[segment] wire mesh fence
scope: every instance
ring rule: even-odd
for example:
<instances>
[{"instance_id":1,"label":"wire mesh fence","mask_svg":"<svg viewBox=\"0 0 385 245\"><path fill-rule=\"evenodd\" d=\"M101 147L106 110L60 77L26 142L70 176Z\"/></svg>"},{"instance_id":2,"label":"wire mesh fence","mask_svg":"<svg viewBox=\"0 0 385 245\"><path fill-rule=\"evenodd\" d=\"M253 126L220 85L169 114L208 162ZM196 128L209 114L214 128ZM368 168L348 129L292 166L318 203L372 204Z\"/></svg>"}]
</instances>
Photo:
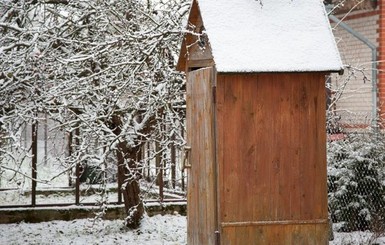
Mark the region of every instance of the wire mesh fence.
<instances>
[{"instance_id":1,"label":"wire mesh fence","mask_svg":"<svg viewBox=\"0 0 385 245\"><path fill-rule=\"evenodd\" d=\"M25 124L20 127L19 144L17 148L3 141L1 146L8 155L4 154L0 157L0 207L34 206L75 204L79 205L105 203L115 204L123 203L121 189L124 182L119 183L119 165L116 152L105 150L97 139L90 138L86 141L81 141L79 135L83 133L80 128L71 132L62 131L55 122L48 120L37 125L37 134L34 139L33 129L36 126ZM182 169L181 160L183 153L182 148L183 144L171 136L172 140L166 140L160 135L143 142L139 152L135 156L136 168L131 170L137 175L141 188L141 196L144 201L185 200L187 177ZM184 126L180 123L173 129L176 133L184 135ZM83 156L75 155L73 149L84 146ZM99 155L103 155L103 161L98 161ZM170 128L165 128L164 131L171 132Z\"/></svg>"},{"instance_id":2,"label":"wire mesh fence","mask_svg":"<svg viewBox=\"0 0 385 245\"><path fill-rule=\"evenodd\" d=\"M385 156L384 133L370 129L359 132L344 133L342 137L328 142L328 151L327 155L328 163L328 195L329 211L330 217L334 224L334 230L342 232L363 231L368 231L385 234Z\"/></svg>"}]
</instances>

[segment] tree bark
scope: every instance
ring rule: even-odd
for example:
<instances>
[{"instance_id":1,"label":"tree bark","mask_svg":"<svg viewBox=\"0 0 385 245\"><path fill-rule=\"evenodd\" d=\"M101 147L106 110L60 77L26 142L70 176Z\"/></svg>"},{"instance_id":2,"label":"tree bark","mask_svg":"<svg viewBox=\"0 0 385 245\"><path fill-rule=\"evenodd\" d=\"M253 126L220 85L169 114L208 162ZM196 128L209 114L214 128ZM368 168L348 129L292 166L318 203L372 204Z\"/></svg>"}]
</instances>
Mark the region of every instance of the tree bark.
<instances>
[{"instance_id":1,"label":"tree bark","mask_svg":"<svg viewBox=\"0 0 385 245\"><path fill-rule=\"evenodd\" d=\"M122 181L121 190L123 197L125 209L127 215L126 220L126 226L130 228L135 229L139 227L142 218L144 213L144 208L143 203L140 197L140 186L139 184L140 174L137 162L135 160L140 152L141 144L131 148L125 140L121 140L118 144L117 154L118 166L119 170L118 172L119 176L118 179ZM111 128L116 135L121 135L121 130L122 122L120 117L116 115L112 117Z\"/></svg>"},{"instance_id":2,"label":"tree bark","mask_svg":"<svg viewBox=\"0 0 385 245\"><path fill-rule=\"evenodd\" d=\"M121 174L120 179L124 180L121 191L123 195L125 210L127 215L126 220L126 226L133 229L138 228L144 213L144 208L143 203L140 197L140 193L139 176L137 173L132 174L132 171L130 174L130 169L136 172L137 167L137 163L132 159L135 159L137 149L131 149L127 148L127 144L124 141L118 144L118 166L120 169L119 174Z\"/></svg>"}]
</instances>

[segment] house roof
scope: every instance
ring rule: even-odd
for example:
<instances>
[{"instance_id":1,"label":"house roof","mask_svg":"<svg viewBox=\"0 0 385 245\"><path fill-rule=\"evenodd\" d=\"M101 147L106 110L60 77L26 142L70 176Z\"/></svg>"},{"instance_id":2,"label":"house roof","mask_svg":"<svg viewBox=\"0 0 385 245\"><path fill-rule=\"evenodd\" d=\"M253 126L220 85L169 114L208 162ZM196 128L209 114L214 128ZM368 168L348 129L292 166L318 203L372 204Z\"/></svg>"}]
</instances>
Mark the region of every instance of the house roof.
<instances>
[{"instance_id":1,"label":"house roof","mask_svg":"<svg viewBox=\"0 0 385 245\"><path fill-rule=\"evenodd\" d=\"M325 0L326 4L333 4L335 8L333 8L333 13L336 14L343 14L343 13L359 11L366 10L375 10L378 5L379 1L369 0L352 0L348 1L344 0Z\"/></svg>"},{"instance_id":2,"label":"house roof","mask_svg":"<svg viewBox=\"0 0 385 245\"><path fill-rule=\"evenodd\" d=\"M194 0L198 3L198 7L209 42L216 68L218 72L294 72L317 71L339 71L343 69L342 63L339 54L322 1L318 0L224 0L217 1L208 0ZM186 57L186 48L182 47L179 63ZM197 15L190 12L190 23L192 16Z\"/></svg>"}]
</instances>

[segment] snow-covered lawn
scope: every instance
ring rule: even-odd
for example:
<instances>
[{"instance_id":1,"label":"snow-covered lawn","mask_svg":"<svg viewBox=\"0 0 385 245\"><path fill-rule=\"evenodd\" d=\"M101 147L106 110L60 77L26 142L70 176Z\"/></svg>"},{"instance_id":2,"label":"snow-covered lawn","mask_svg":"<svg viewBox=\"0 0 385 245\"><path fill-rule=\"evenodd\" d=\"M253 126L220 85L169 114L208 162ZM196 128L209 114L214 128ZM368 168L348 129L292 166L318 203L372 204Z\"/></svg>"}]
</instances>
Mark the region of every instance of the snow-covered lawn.
<instances>
[{"instance_id":1,"label":"snow-covered lawn","mask_svg":"<svg viewBox=\"0 0 385 245\"><path fill-rule=\"evenodd\" d=\"M329 245L385 245L385 238L383 233L381 237L377 237L373 234L369 232L357 232L345 233L341 232L341 233L334 232L334 241L330 242Z\"/></svg>"},{"instance_id":2,"label":"snow-covered lawn","mask_svg":"<svg viewBox=\"0 0 385 245\"><path fill-rule=\"evenodd\" d=\"M55 221L38 223L32 224L28 223L10 224L0 224L0 244L5 244L9 245L14 244L80 244L117 244L140 245L183 245L187 244L186 216L176 215L157 215L152 217L145 217L140 228L136 230L127 230L124 226L122 220L104 220L94 221L90 219L81 219L70 221ZM385 245L385 238L373 239L373 234L366 232L338 233L334 232L335 239L328 244L333 245L367 245L372 244Z\"/></svg>"},{"instance_id":3,"label":"snow-covered lawn","mask_svg":"<svg viewBox=\"0 0 385 245\"><path fill-rule=\"evenodd\" d=\"M186 223L186 217L178 215L158 215L151 217L145 217L140 228L136 230L129 230L125 229L122 220L108 221L110 220L97 221L82 219L71 221L54 221L31 224L27 223L13 224L0 224L0 244L80 244L121 244L144 245L181 245L187 244Z\"/></svg>"}]
</instances>

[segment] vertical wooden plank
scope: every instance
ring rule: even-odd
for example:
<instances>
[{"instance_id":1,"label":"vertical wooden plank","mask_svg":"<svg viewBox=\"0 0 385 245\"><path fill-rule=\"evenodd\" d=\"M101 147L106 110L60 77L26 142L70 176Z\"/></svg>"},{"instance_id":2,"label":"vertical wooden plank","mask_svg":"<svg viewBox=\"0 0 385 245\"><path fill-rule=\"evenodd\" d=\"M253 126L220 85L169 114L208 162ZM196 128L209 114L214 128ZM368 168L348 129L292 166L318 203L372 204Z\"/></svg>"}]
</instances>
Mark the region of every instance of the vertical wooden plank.
<instances>
[{"instance_id":1,"label":"vertical wooden plank","mask_svg":"<svg viewBox=\"0 0 385 245\"><path fill-rule=\"evenodd\" d=\"M155 159L156 169L156 185L158 185L159 189L158 188L159 194L159 198L162 202L163 200L164 185L163 178L163 158L159 141L162 139L157 139L155 142L155 147L156 155Z\"/></svg>"},{"instance_id":2,"label":"vertical wooden plank","mask_svg":"<svg viewBox=\"0 0 385 245\"><path fill-rule=\"evenodd\" d=\"M303 134L303 129L299 126L301 118L300 116L299 109L301 105L300 96L301 92L299 88L301 81L300 83L299 76L295 78L290 80L290 116L291 120L289 122L288 120L291 142L292 160L290 164L291 173L292 175L291 182L287 184L291 187L289 190L291 194L290 205L290 219L295 220L301 220L301 187L303 184L300 177L301 166L301 162L300 155L303 148L300 143L300 139ZM290 76L289 73L285 79L289 79ZM298 230L296 230L295 234L298 234ZM291 243L294 245L295 243Z\"/></svg>"},{"instance_id":3,"label":"vertical wooden plank","mask_svg":"<svg viewBox=\"0 0 385 245\"><path fill-rule=\"evenodd\" d=\"M195 206L196 208L196 201L193 197L197 196L194 194L195 188L193 185L192 179L190 177L192 174L190 169L189 171L191 172L187 174L187 201L188 199L187 206L187 244L191 245L194 244L196 235L194 231L195 227L194 228L195 217L192 216L196 213ZM192 74L188 73L186 75L186 130L187 128L186 142L188 146L191 146L192 133L191 132L190 127L192 127L192 116L194 111L194 107L192 95L192 89L193 91L192 82L192 78L193 80ZM185 183L182 183L182 187L183 185Z\"/></svg>"},{"instance_id":4,"label":"vertical wooden plank","mask_svg":"<svg viewBox=\"0 0 385 245\"><path fill-rule=\"evenodd\" d=\"M181 167L181 188L183 192L185 189L185 171L183 167ZM182 125L181 128L181 137L184 138L184 130ZM187 117L186 120L187 122ZM187 99L186 100L187 102Z\"/></svg>"},{"instance_id":5,"label":"vertical wooden plank","mask_svg":"<svg viewBox=\"0 0 385 245\"><path fill-rule=\"evenodd\" d=\"M302 239L303 235L301 231L301 227L299 226L291 226L287 228L287 229L291 231L292 236L291 237L291 244L294 245L299 245L303 243Z\"/></svg>"},{"instance_id":6,"label":"vertical wooden plank","mask_svg":"<svg viewBox=\"0 0 385 245\"><path fill-rule=\"evenodd\" d=\"M253 215L254 220L271 220L270 212L271 214L270 193L270 180L271 176L270 171L270 166L272 159L272 152L274 148L271 144L271 136L275 133L272 128L274 120L274 116L270 116L276 114L269 109L269 101L272 97L270 84L266 83L266 74L261 74L258 78L256 88L257 93L253 98L258 98L256 106L257 114L255 114L257 123L257 129L254 136L258 142L259 147L256 152L257 158L255 163L256 175L257 178L255 184L257 186L256 191L253 195L255 195L256 203L259 203L257 210L259 210ZM262 193L266 194L261 195Z\"/></svg>"},{"instance_id":7,"label":"vertical wooden plank","mask_svg":"<svg viewBox=\"0 0 385 245\"><path fill-rule=\"evenodd\" d=\"M117 172L118 184L118 193L117 191L118 197L118 204L121 204L122 202L122 188L124 181L125 176L124 175L124 167L125 169L124 162L124 157L122 153L118 150L116 150L117 160L117 168L118 174Z\"/></svg>"},{"instance_id":8,"label":"vertical wooden plank","mask_svg":"<svg viewBox=\"0 0 385 245\"><path fill-rule=\"evenodd\" d=\"M316 163L314 157L316 149L314 140L314 131L316 125L312 125L314 114L313 106L314 92L314 81L309 80L307 76L301 76L300 79L301 82L300 87L300 118L301 120L299 125L302 129L302 134L300 137L300 141L302 148L300 156L300 174L301 182L306 184L302 184L301 201L301 219L312 219L314 216L314 186L315 184L314 167Z\"/></svg>"},{"instance_id":9,"label":"vertical wooden plank","mask_svg":"<svg viewBox=\"0 0 385 245\"><path fill-rule=\"evenodd\" d=\"M246 139L241 141L232 140L239 145L232 149L240 148L245 149L242 151L238 151L237 158L240 160L235 161L237 168L235 175L239 175L238 180L240 184L245 186L245 188L239 191L239 200L237 209L241 210L242 212L239 218L244 219L250 219L250 210L245 209L244 205L251 208L254 202L254 198L244 198L250 195L255 182L253 173L256 154L256 139L253 130L256 126L255 118L254 103L253 101L249 99L255 95L256 76L248 75L245 83L237 76L237 85L238 89L237 93L239 98L236 102L235 107L237 111L236 117L240 118L239 125L243 125L233 134L235 140L237 136L241 139ZM246 229L245 232L244 239L249 239L250 235L250 229ZM232 218L236 220L236 216Z\"/></svg>"},{"instance_id":10,"label":"vertical wooden plank","mask_svg":"<svg viewBox=\"0 0 385 245\"><path fill-rule=\"evenodd\" d=\"M318 242L314 244L318 245L328 245L329 243L329 232L328 234L329 229L328 224L317 224L315 228L315 232L316 242Z\"/></svg>"},{"instance_id":11,"label":"vertical wooden plank","mask_svg":"<svg viewBox=\"0 0 385 245\"><path fill-rule=\"evenodd\" d=\"M315 186L315 192L317 195L316 203L319 204L316 211L319 215L319 217L326 218L328 217L327 182L327 170L326 147L326 108L326 95L324 91L325 89L325 80L324 76L320 75L318 77L319 80L317 84L318 88L315 90L319 92L317 96L318 100L317 103L315 116L316 132L316 140L317 154L316 156L317 162L315 170L314 170L317 176L317 182L320 183ZM314 76L314 80L318 79Z\"/></svg>"},{"instance_id":12,"label":"vertical wooden plank","mask_svg":"<svg viewBox=\"0 0 385 245\"><path fill-rule=\"evenodd\" d=\"M213 116L214 108L212 93L212 67L198 70L188 73L187 90L187 127L188 143L191 147L190 161L191 167L188 172L188 244L215 244L215 230L216 226L215 215L216 210L215 189L214 181L215 177L214 126Z\"/></svg>"},{"instance_id":13,"label":"vertical wooden plank","mask_svg":"<svg viewBox=\"0 0 385 245\"><path fill-rule=\"evenodd\" d=\"M315 208L315 213L322 219L328 219L327 198L327 174L326 151L326 106L326 95L324 91L325 89L325 80L322 74L317 77L312 77L315 81L319 79L317 84L315 85L319 87L316 90L318 99L315 108L315 122L317 131L315 136L316 140L317 153L315 157L317 159L317 163L314 170L317 177L317 183L315 187L316 199L317 206ZM317 240L317 244L328 244L329 238L329 222L324 224L318 224L315 229L316 236Z\"/></svg>"},{"instance_id":14,"label":"vertical wooden plank","mask_svg":"<svg viewBox=\"0 0 385 245\"><path fill-rule=\"evenodd\" d=\"M266 79L263 81L270 80L269 93L270 97L267 101L267 108L275 115L268 117L272 119L270 122L271 127L270 130L270 139L267 139L270 148L269 152L271 156L268 163L270 166L269 172L270 178L270 202L269 200L270 211L269 220L280 220L280 217L278 217L278 210L280 209L278 201L279 195L279 181L282 161L279 157L280 152L284 146L285 140L282 136L282 132L279 131L280 111L279 105L280 105L279 101L282 91L280 91L279 83L277 75L272 74Z\"/></svg>"},{"instance_id":15,"label":"vertical wooden plank","mask_svg":"<svg viewBox=\"0 0 385 245\"><path fill-rule=\"evenodd\" d=\"M229 240L224 237L226 234L223 228L220 224L222 223L224 215L224 209L222 208L223 202L223 196L227 192L222 188L226 188L223 184L225 179L223 166L224 158L224 153L223 148L224 144L225 122L224 124L225 116L225 99L224 101L225 93L225 82L223 78L220 74L217 74L216 79L216 107L215 105L216 117L216 149L217 185L217 189L215 190L217 193L217 205L218 213L217 222L219 233L219 244L223 245L227 244L224 242Z\"/></svg>"},{"instance_id":16,"label":"vertical wooden plank","mask_svg":"<svg viewBox=\"0 0 385 245\"><path fill-rule=\"evenodd\" d=\"M224 148L226 164L222 165L221 167L223 171L224 189L225 193L222 194L224 203L222 207L224 210L224 215L223 220L225 221L234 220L236 213L230 210L238 210L237 217L243 215L238 213L242 211L238 206L240 202L243 202L243 198L241 198L240 194L243 190L231 188L224 183L230 183L237 186L240 185L239 178L242 178L238 169L241 161L242 161L240 151L237 150L243 142L236 140L238 138L240 127L226 127L225 125L224 140L225 148ZM240 113L241 109L237 106L241 103L237 102L243 97L240 93L240 85L235 76L231 81L225 80L225 100L226 104L225 115L226 125L239 125L239 121L243 119ZM233 200L239 200L236 202Z\"/></svg>"},{"instance_id":17,"label":"vertical wooden plank","mask_svg":"<svg viewBox=\"0 0 385 245\"><path fill-rule=\"evenodd\" d=\"M277 84L279 84L279 96L277 97L279 105L279 115L277 128L280 139L277 140L276 145L278 152L278 157L280 164L279 169L275 170L279 172L277 177L279 181L277 203L278 203L277 220L291 220L291 204L292 194L290 188L290 184L295 181L295 176L292 172L291 164L295 159L295 152L292 147L296 144L296 139L291 137L291 133L293 129L292 117L290 117L291 103L292 96L291 95L291 84L289 75L284 74L277 76Z\"/></svg>"},{"instance_id":18,"label":"vertical wooden plank","mask_svg":"<svg viewBox=\"0 0 385 245\"><path fill-rule=\"evenodd\" d=\"M272 111L266 110L270 100L270 96L274 96L269 85L263 82L265 79L266 74L262 74L256 77L250 77L249 79L254 88L251 90L257 93L247 99L256 98L256 103L253 104L254 110L257 114L253 114L255 122L254 128L250 130L255 133L251 136L255 138L257 147L255 152L256 156L253 166L256 177L253 184L256 186L254 194L255 196L253 202L261 203L254 208L256 212L253 216L253 220L269 220L273 209L270 203L272 191L271 186L271 174L270 170L272 165L272 155L271 140L274 134L271 129L275 119L269 115ZM265 193L265 195L260 195L261 193Z\"/></svg>"},{"instance_id":19,"label":"vertical wooden plank","mask_svg":"<svg viewBox=\"0 0 385 245\"><path fill-rule=\"evenodd\" d=\"M175 189L176 185L176 156L175 139L175 133L173 133L171 137L172 143L170 147L171 147L171 151L170 155L171 161L171 180L172 188Z\"/></svg>"},{"instance_id":20,"label":"vertical wooden plank","mask_svg":"<svg viewBox=\"0 0 385 245\"><path fill-rule=\"evenodd\" d=\"M195 107L193 113L194 120L192 120L194 127L196 127L195 134L192 139L192 143L191 147L193 147L191 158L191 163L195 166L190 169L194 172L190 177L195 182L196 186L196 206L195 215L197 218L196 224L201 226L197 229L198 243L195 244L204 244L206 239L203 233L205 233L201 229L206 229L205 220L206 222L207 202L205 197L204 188L204 184L199 180L202 178L207 178L206 174L206 170L202 161L205 156L204 151L205 145L202 150L201 145L206 141L202 134L202 130L203 131L207 125L199 125L205 115L203 113L206 108L204 108L204 103L205 97L198 99L198 94L204 96L209 96L204 89L205 89L204 84L202 84L202 80L201 73L197 73L197 77L193 80L193 89L195 97L194 100Z\"/></svg>"}]
</instances>

